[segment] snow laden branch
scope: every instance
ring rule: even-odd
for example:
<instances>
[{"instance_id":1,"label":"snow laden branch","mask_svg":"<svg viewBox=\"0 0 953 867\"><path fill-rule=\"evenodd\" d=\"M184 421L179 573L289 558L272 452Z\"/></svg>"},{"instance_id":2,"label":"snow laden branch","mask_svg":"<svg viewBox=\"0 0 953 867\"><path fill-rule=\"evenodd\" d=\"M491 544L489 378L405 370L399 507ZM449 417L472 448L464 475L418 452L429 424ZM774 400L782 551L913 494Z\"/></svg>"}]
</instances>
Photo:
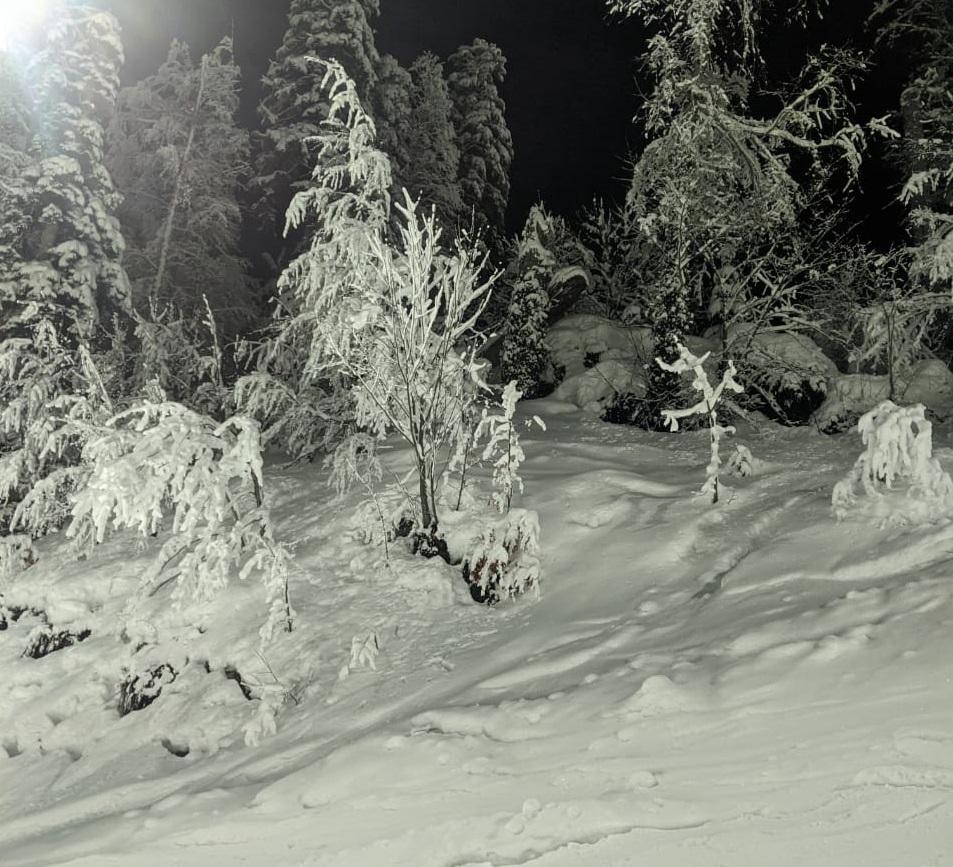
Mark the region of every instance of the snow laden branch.
<instances>
[{"instance_id":1,"label":"snow laden branch","mask_svg":"<svg viewBox=\"0 0 953 867\"><path fill-rule=\"evenodd\" d=\"M176 581L172 599L179 604L208 599L227 586L235 573L242 581L257 572L265 589L269 616L261 630L262 641L268 641L279 623L290 632L294 620L287 587L291 556L287 546L277 541L265 500L259 428L253 420L237 415L220 424L177 403L142 403L109 419L105 434L87 443L82 457L90 472L84 488L75 496L67 535L84 552L103 542L110 530L133 530L146 539L168 528L171 532L140 584L140 596L152 595L170 581Z\"/></svg>"},{"instance_id":2,"label":"snow laden branch","mask_svg":"<svg viewBox=\"0 0 953 867\"><path fill-rule=\"evenodd\" d=\"M474 436L475 442L486 440L481 457L482 462L490 462L493 468L494 493L491 500L499 513L506 514L511 510L514 492L523 493L523 481L519 474L519 468L525 458L514 419L517 405L522 396L514 380L503 389L500 411L494 413L485 408ZM537 416L528 421L528 425L536 424L540 429L545 430L545 424Z\"/></svg>"},{"instance_id":3,"label":"snow laden branch","mask_svg":"<svg viewBox=\"0 0 953 867\"><path fill-rule=\"evenodd\" d=\"M679 420L698 415L707 417L710 435L710 461L706 469L706 481L700 492L711 495L713 505L719 502L719 474L721 466L720 443L723 436L734 433L734 427L719 425L717 410L725 389L738 393L744 390L735 378L736 372L734 364L730 359L720 382L713 387L703 366L711 353L696 358L684 345L678 344L678 359L670 365L657 357L656 362L662 369L674 374L693 373L692 388L702 395L701 400L688 408L663 410L662 416L671 431L679 431Z\"/></svg>"},{"instance_id":4,"label":"snow laden branch","mask_svg":"<svg viewBox=\"0 0 953 867\"><path fill-rule=\"evenodd\" d=\"M484 277L486 259L463 241L447 250L434 212L426 213L408 194L392 214L388 158L377 149L375 125L362 107L354 86L339 65L327 62L324 82L331 100L330 117L317 141L319 157L311 188L297 195L288 211L288 229L313 228L310 246L281 277L274 329L258 352L259 372L239 383L239 401L246 411L267 420L269 436L277 433L300 453L318 448L314 434L302 435L299 426L323 415L345 440L356 432L376 440L395 433L412 447L417 477L413 504L417 529L428 534L438 523L438 484L462 433L467 409L484 387L478 353L484 342L477 325L497 276Z\"/></svg>"},{"instance_id":5,"label":"snow laden branch","mask_svg":"<svg viewBox=\"0 0 953 867\"><path fill-rule=\"evenodd\" d=\"M36 538L59 529L68 518L72 494L83 486L87 471L80 459L83 447L114 411L96 364L85 343L71 348L64 344L50 319L38 320L25 337L12 337L0 342L0 524Z\"/></svg>"},{"instance_id":6,"label":"snow laden branch","mask_svg":"<svg viewBox=\"0 0 953 867\"><path fill-rule=\"evenodd\" d=\"M485 261L463 247L448 255L440 247L440 231L432 214L422 217L409 197L398 210L403 223L395 246L378 237L369 247L364 301L359 315L351 319L348 331L328 334L329 362L353 383L357 425L381 437L394 431L412 447L418 476L421 527L427 531L437 523L437 485L450 458L449 452L462 433L465 412L480 389L486 389L481 376L485 364L476 355L483 342L475 326L486 304L495 277L481 279Z\"/></svg>"},{"instance_id":7,"label":"snow laden branch","mask_svg":"<svg viewBox=\"0 0 953 867\"><path fill-rule=\"evenodd\" d=\"M953 511L953 481L932 454L932 425L926 417L924 405L901 407L887 400L860 418L858 426L865 448L849 474L835 486L832 498L833 511L839 521L858 511L860 495L865 495L872 510L886 523L926 522L944 519Z\"/></svg>"}]
</instances>

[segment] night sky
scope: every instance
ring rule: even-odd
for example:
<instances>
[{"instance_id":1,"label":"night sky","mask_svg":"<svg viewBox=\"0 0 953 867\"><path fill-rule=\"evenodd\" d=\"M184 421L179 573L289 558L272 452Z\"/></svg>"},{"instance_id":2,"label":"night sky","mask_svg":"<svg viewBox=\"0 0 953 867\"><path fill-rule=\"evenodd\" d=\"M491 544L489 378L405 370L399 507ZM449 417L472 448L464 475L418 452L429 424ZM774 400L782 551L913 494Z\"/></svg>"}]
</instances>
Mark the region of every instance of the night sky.
<instances>
[{"instance_id":1,"label":"night sky","mask_svg":"<svg viewBox=\"0 0 953 867\"><path fill-rule=\"evenodd\" d=\"M598 195L617 199L624 191L625 157L642 142L632 120L641 106L636 84L637 58L645 46L639 25L606 20L604 0L383 0L377 40L380 52L394 54L405 66L428 48L444 58L459 45L481 36L500 45L508 59L508 79L504 94L516 150L509 221L511 230L518 230L530 206L541 198L556 211L570 216ZM237 56L244 74L243 118L250 125L254 123L259 81L285 30L288 0L100 0L120 16L127 56L125 79L129 84L157 69L172 38L185 39L199 55L227 33L234 33ZM872 0L837 0L826 18L804 36L787 31L767 34L764 47L780 72L800 62L804 46L827 41L865 46L864 22ZM859 94L862 118L895 107L901 71L888 67L877 72ZM865 179L864 210L875 215L890 207L896 180L881 168Z\"/></svg>"}]
</instances>

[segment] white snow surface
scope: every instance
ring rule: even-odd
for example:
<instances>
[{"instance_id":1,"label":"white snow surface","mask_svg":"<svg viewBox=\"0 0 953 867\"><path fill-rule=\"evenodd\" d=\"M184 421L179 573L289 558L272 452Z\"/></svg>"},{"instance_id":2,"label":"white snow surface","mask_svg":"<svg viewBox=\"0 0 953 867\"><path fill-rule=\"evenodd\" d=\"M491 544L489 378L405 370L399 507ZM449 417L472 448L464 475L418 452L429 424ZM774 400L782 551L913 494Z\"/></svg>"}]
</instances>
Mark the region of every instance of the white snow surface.
<instances>
[{"instance_id":1,"label":"white snow surface","mask_svg":"<svg viewBox=\"0 0 953 867\"><path fill-rule=\"evenodd\" d=\"M603 424L560 401L537 401L522 409L545 419L548 431L524 438L526 492L518 505L540 512L543 592L491 610L471 602L458 572L439 561L419 561L393 544L390 558L347 537L348 509L329 501L317 467L270 472L278 530L299 541L293 596L299 628L278 638L263 662L254 656L262 593L255 584L236 585L199 615L176 618L159 594L134 632L151 643L143 660L114 636L126 596L150 557L121 536L88 561L76 563L56 541L39 544L40 562L0 588L7 604L43 604L57 624L91 629L88 640L35 661L19 655L37 619L26 613L0 636L0 864L51 865L398 867L751 865L950 865L953 850L953 525L881 528L867 520L832 521L831 490L862 450L858 435L827 438L810 429L744 428L738 434L762 462L755 476L733 480L716 508L694 493L709 449L706 433L654 434ZM297 696L278 715L276 733L254 748L243 746L242 727L257 709L222 672L228 664L267 684L264 662ZM170 661L182 672L153 705L119 719L114 688L122 667ZM351 646L374 649L367 664L355 664ZM953 453L940 447L936 453L947 470Z\"/></svg>"}]
</instances>

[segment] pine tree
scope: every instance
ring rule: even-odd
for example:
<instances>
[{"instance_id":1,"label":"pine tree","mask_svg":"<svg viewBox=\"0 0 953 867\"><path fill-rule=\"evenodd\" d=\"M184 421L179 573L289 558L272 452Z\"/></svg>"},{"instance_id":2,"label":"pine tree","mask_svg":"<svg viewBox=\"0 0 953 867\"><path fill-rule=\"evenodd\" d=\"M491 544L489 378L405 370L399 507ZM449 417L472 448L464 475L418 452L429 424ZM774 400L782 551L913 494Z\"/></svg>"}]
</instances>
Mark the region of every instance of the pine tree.
<instances>
[{"instance_id":1,"label":"pine tree","mask_svg":"<svg viewBox=\"0 0 953 867\"><path fill-rule=\"evenodd\" d=\"M59 328L79 338L89 338L111 311L128 305L128 284L121 262L124 245L115 211L120 201L103 161L104 126L112 113L119 87L119 71L123 57L118 25L113 16L85 6L63 8L49 21L42 46L23 69L23 91L27 93L32 133L28 160L20 159L4 187L4 217L0 227L0 321L5 332L25 334L29 324L51 316ZM10 120L23 133L23 118Z\"/></svg>"},{"instance_id":2,"label":"pine tree","mask_svg":"<svg viewBox=\"0 0 953 867\"><path fill-rule=\"evenodd\" d=\"M581 264L584 253L563 220L551 214L541 205L536 205L530 212L517 244L515 260L509 270L512 286L505 319L502 362L504 382L513 380L524 397L531 399L541 396L540 383L549 361L549 351L546 346L546 331L554 307L574 288L581 289L589 282L588 271Z\"/></svg>"},{"instance_id":3,"label":"pine tree","mask_svg":"<svg viewBox=\"0 0 953 867\"><path fill-rule=\"evenodd\" d=\"M410 110L407 143L407 162L403 184L414 199L419 198L425 209L434 208L446 233L452 234L461 216L462 202L458 180L460 156L451 119L451 105L442 65L434 54L427 52L419 57L411 67Z\"/></svg>"},{"instance_id":4,"label":"pine tree","mask_svg":"<svg viewBox=\"0 0 953 867\"><path fill-rule=\"evenodd\" d=\"M512 137L505 118L505 102L500 92L506 75L506 59L498 47L482 39L477 39L470 45L460 47L447 61L447 77L450 96L453 104L453 120L460 152L460 181L465 212L475 211L477 225L485 229L491 246L498 247L505 233L505 219L510 193L510 172L514 154Z\"/></svg>"},{"instance_id":5,"label":"pine tree","mask_svg":"<svg viewBox=\"0 0 953 867\"><path fill-rule=\"evenodd\" d=\"M379 0L292 0L287 31L263 81L264 95L258 109L262 130L254 139L255 175L249 184L253 218L263 235L262 243L272 257L269 272L272 277L294 256L301 241L300 232L288 244L280 241L285 225L284 214L294 194L307 186L316 159L315 140L329 114L329 105L322 84L326 73L324 67L313 62L315 58L339 62L354 82L359 96L365 103L375 88L379 61L374 39L373 24L379 14Z\"/></svg>"},{"instance_id":6,"label":"pine tree","mask_svg":"<svg viewBox=\"0 0 953 867\"><path fill-rule=\"evenodd\" d=\"M234 61L230 39L225 39L196 66L186 45L174 41L166 61L155 75L121 92L116 119L110 130L109 165L124 200L119 212L128 247L126 263L138 309L145 313L153 302L173 304L189 316L204 310L203 295L207 296L215 317L229 334L250 321L254 311L240 252L241 218L238 201L239 189L247 169L249 137L237 124L240 72Z\"/></svg>"},{"instance_id":7,"label":"pine tree","mask_svg":"<svg viewBox=\"0 0 953 867\"><path fill-rule=\"evenodd\" d=\"M406 187L411 163L410 145L411 127L411 94L413 83L410 72L400 65L399 61L391 55L383 55L380 60L377 72L377 84L373 96L373 115L377 127L379 147L388 155L391 165L395 194Z\"/></svg>"}]
</instances>

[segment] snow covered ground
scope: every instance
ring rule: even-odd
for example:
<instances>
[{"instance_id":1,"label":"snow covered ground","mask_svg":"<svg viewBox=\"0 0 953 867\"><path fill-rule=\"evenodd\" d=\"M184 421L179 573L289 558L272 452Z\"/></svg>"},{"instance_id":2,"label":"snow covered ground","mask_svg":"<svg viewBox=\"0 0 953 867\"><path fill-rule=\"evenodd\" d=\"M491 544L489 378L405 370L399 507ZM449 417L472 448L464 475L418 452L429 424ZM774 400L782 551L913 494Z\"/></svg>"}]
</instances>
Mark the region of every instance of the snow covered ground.
<instances>
[{"instance_id":1,"label":"snow covered ground","mask_svg":"<svg viewBox=\"0 0 953 867\"><path fill-rule=\"evenodd\" d=\"M208 622L229 624L204 633L155 599L150 663L173 662L180 674L152 706L119 719L115 691L123 669L137 664L135 635L124 645L110 631L144 557L117 539L93 560L77 564L55 548L6 592L7 604L42 598L50 620L92 633L85 641L36 660L19 656L37 620L27 612L0 634L0 859L3 865L308 865L312 867L463 867L467 865L731 865L953 865L953 525L883 529L863 519L833 523L829 495L861 449L858 436L828 438L808 429L742 429L740 437L764 463L753 478L732 479L715 509L692 494L703 482L707 446L704 434L660 435L604 425L555 400L529 405L549 426L525 444L526 505L541 513L544 572L543 596L492 610L472 604L456 569L392 551L389 569L380 551L343 538L347 510L329 503L318 469L273 472L279 528L299 542L295 600L301 627L261 659L254 657L260 590L243 586L208 606ZM297 698L278 717L278 734L246 748L241 730L257 707L225 673L236 668L263 688L279 679ZM349 666L353 638L365 656ZM940 449L949 470L953 453Z\"/></svg>"}]
</instances>

